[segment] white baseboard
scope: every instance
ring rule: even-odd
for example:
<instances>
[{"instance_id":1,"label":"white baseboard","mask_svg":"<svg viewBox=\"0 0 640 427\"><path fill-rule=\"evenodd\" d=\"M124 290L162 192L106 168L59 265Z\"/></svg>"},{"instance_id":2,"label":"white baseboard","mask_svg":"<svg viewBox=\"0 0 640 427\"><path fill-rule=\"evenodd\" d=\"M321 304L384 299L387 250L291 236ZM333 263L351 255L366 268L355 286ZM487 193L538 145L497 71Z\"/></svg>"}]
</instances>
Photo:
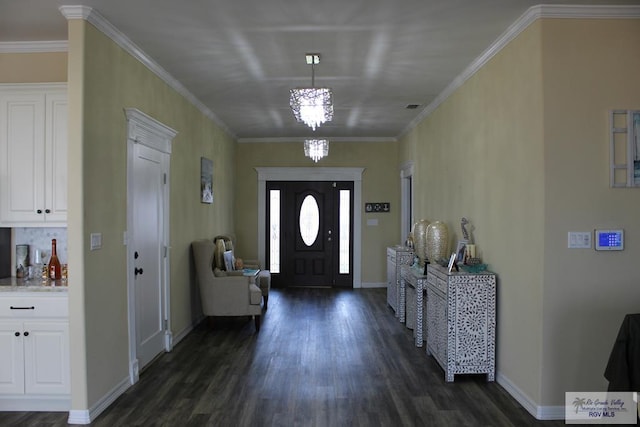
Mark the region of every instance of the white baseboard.
<instances>
[{"instance_id":1,"label":"white baseboard","mask_svg":"<svg viewBox=\"0 0 640 427\"><path fill-rule=\"evenodd\" d=\"M89 424L94 420L132 385L128 377L124 379L109 392L98 401L93 407L88 410L70 410L69 413L68 423L84 425ZM187 336L204 317L204 315L193 324L187 327L174 336L172 340L172 347L174 346ZM69 399L67 399L66 407L58 410L68 410L69 406ZM0 401L0 409L2 409L1 405L3 401ZM38 410L36 409L24 409L27 410Z\"/></svg>"},{"instance_id":2,"label":"white baseboard","mask_svg":"<svg viewBox=\"0 0 640 427\"><path fill-rule=\"evenodd\" d=\"M109 392L100 399L93 407L88 410L70 410L69 413L68 424L80 424L84 425L89 424L94 420L131 386L128 375L127 376Z\"/></svg>"},{"instance_id":3,"label":"white baseboard","mask_svg":"<svg viewBox=\"0 0 640 427\"><path fill-rule=\"evenodd\" d=\"M71 406L71 400L69 395L53 396L23 395L5 395L0 398L0 411L5 411L52 412L63 412L68 411Z\"/></svg>"},{"instance_id":4,"label":"white baseboard","mask_svg":"<svg viewBox=\"0 0 640 427\"><path fill-rule=\"evenodd\" d=\"M565 410L564 406L539 406L527 395L505 376L498 372L496 375L496 381L526 410L534 417L539 420L563 420L565 417Z\"/></svg>"},{"instance_id":5,"label":"white baseboard","mask_svg":"<svg viewBox=\"0 0 640 427\"><path fill-rule=\"evenodd\" d=\"M203 320L204 316L199 319L193 324L189 326L188 326L173 336L173 347L174 347L181 341L193 330L195 326Z\"/></svg>"},{"instance_id":6,"label":"white baseboard","mask_svg":"<svg viewBox=\"0 0 640 427\"><path fill-rule=\"evenodd\" d=\"M387 283L385 282L362 282L361 284L361 288L385 288L387 287Z\"/></svg>"}]
</instances>

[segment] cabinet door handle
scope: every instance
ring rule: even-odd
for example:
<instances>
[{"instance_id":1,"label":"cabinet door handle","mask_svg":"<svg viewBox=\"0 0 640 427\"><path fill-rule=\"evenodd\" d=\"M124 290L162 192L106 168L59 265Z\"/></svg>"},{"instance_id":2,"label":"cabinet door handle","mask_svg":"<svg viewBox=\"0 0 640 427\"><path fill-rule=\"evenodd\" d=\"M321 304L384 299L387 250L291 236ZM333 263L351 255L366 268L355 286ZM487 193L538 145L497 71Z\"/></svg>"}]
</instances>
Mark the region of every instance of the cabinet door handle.
<instances>
[{"instance_id":1,"label":"cabinet door handle","mask_svg":"<svg viewBox=\"0 0 640 427\"><path fill-rule=\"evenodd\" d=\"M38 213L36 214L41 214L44 212L40 209L39 208L36 212Z\"/></svg>"},{"instance_id":2,"label":"cabinet door handle","mask_svg":"<svg viewBox=\"0 0 640 427\"><path fill-rule=\"evenodd\" d=\"M22 334L26 337L29 336L29 332L26 331Z\"/></svg>"},{"instance_id":3,"label":"cabinet door handle","mask_svg":"<svg viewBox=\"0 0 640 427\"><path fill-rule=\"evenodd\" d=\"M10 306L10 309L13 310L34 310L35 308L34 306L26 307L18 307Z\"/></svg>"},{"instance_id":4,"label":"cabinet door handle","mask_svg":"<svg viewBox=\"0 0 640 427\"><path fill-rule=\"evenodd\" d=\"M15 332L15 336L18 337L20 336L20 332Z\"/></svg>"},{"instance_id":5,"label":"cabinet door handle","mask_svg":"<svg viewBox=\"0 0 640 427\"><path fill-rule=\"evenodd\" d=\"M49 214L50 212L51 214L51 210L49 209L45 209L45 213Z\"/></svg>"}]
</instances>

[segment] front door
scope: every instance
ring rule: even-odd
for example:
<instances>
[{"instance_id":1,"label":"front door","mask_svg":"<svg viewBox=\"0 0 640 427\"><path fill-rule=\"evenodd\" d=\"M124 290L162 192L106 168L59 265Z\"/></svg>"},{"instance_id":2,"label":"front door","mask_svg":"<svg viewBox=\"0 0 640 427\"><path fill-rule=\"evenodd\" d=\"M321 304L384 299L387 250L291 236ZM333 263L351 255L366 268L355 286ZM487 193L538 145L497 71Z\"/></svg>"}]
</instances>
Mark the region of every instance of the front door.
<instances>
[{"instance_id":1,"label":"front door","mask_svg":"<svg viewBox=\"0 0 640 427\"><path fill-rule=\"evenodd\" d=\"M353 282L352 265L352 226L353 182L329 182L305 181L303 182L269 182L267 186L269 211L268 227L272 235L269 241L267 263L270 267L273 286L344 286L351 287Z\"/></svg>"}]
</instances>

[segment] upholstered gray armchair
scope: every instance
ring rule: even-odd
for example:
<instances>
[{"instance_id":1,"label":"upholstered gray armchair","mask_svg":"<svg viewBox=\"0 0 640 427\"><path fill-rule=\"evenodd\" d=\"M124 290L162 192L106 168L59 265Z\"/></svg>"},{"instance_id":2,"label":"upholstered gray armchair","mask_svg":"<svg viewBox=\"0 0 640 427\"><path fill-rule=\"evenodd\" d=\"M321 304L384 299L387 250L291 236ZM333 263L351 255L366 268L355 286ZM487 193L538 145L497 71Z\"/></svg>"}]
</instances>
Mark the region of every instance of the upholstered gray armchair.
<instances>
[{"instance_id":1,"label":"upholstered gray armchair","mask_svg":"<svg viewBox=\"0 0 640 427\"><path fill-rule=\"evenodd\" d=\"M221 235L214 237L213 241L215 246L214 253L214 266L223 271L227 269L223 257L225 251L232 251L232 257L235 261L236 257L234 245L235 236L231 234L226 235ZM244 268L259 270L257 284L262 292L263 298L264 310L266 311L268 307L268 300L271 283L271 276L270 271L263 269L258 260L243 259L243 264Z\"/></svg>"},{"instance_id":2,"label":"upholstered gray armchair","mask_svg":"<svg viewBox=\"0 0 640 427\"><path fill-rule=\"evenodd\" d=\"M221 273L219 278L214 273L214 242L208 238L191 242L195 263L196 275L200 292L203 314L207 316L254 316L256 331L259 331L260 323L262 292L252 281L250 277L243 276L241 272L237 275L230 275Z\"/></svg>"}]
</instances>

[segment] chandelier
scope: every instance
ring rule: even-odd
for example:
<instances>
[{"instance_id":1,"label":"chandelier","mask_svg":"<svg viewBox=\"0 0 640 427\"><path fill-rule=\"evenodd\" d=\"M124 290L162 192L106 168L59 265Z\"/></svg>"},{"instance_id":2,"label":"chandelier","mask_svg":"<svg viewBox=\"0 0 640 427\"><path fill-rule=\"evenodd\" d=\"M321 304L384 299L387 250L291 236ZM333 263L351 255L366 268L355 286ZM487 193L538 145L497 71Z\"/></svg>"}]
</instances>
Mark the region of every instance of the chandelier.
<instances>
[{"instance_id":1,"label":"chandelier","mask_svg":"<svg viewBox=\"0 0 640 427\"><path fill-rule=\"evenodd\" d=\"M328 140L320 139L310 139L304 141L304 150L305 156L311 158L315 163L319 160L328 155L329 148L329 144Z\"/></svg>"},{"instance_id":2,"label":"chandelier","mask_svg":"<svg viewBox=\"0 0 640 427\"><path fill-rule=\"evenodd\" d=\"M333 116L332 92L330 88L317 88L314 86L315 82L314 65L320 62L320 54L306 54L306 63L312 67L312 83L311 87L299 87L290 90L290 106L297 121L305 123L314 130L319 126L324 123L332 120Z\"/></svg>"}]
</instances>

